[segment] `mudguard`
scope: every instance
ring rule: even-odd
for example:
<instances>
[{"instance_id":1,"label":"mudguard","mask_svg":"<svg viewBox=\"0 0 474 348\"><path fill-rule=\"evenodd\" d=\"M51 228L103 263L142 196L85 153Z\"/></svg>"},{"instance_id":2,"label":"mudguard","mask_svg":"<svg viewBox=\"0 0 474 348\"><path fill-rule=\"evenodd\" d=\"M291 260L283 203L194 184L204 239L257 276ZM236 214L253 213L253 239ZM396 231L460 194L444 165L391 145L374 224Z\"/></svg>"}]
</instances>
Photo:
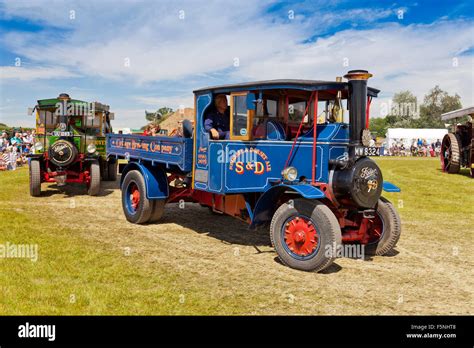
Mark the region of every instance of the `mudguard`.
<instances>
[{"instance_id":1,"label":"mudguard","mask_svg":"<svg viewBox=\"0 0 474 348\"><path fill-rule=\"evenodd\" d=\"M169 195L168 181L165 172L161 168L157 167L148 166L138 162L129 162L123 170L120 183L120 187L122 187L123 180L128 172L132 170L136 170L140 171L144 178L146 187L146 197L149 199L163 199L168 197Z\"/></svg>"},{"instance_id":2,"label":"mudguard","mask_svg":"<svg viewBox=\"0 0 474 348\"><path fill-rule=\"evenodd\" d=\"M401 189L395 185L387 181L383 181L383 190L387 192L401 192Z\"/></svg>"},{"instance_id":3,"label":"mudguard","mask_svg":"<svg viewBox=\"0 0 474 348\"><path fill-rule=\"evenodd\" d=\"M322 191L315 187L307 184L299 185L293 185L282 184L273 186L263 193L257 202L254 209L252 221L249 228L254 228L261 224L271 220L276 209L275 203L280 195L284 192L291 190L308 199L320 199L325 197L325 195Z\"/></svg>"}]
</instances>

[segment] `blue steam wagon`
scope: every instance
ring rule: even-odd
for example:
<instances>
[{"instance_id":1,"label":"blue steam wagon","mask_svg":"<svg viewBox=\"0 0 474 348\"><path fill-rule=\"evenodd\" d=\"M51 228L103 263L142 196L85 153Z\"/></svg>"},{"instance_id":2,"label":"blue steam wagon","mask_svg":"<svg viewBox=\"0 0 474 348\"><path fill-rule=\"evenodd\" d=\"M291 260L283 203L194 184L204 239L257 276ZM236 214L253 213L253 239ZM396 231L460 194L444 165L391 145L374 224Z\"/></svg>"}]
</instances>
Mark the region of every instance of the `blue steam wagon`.
<instances>
[{"instance_id":1,"label":"blue steam wagon","mask_svg":"<svg viewBox=\"0 0 474 348\"><path fill-rule=\"evenodd\" d=\"M211 87L195 90L195 123L184 122L181 136L172 137L111 134L107 136L107 153L109 157L128 159L128 164L122 169L121 184L123 211L128 221L139 224L156 222L160 220L166 204L183 201L200 203L215 212L228 214L248 223L251 229L269 225L271 241L281 261L292 268L308 271L320 271L328 267L337 256L336 250L344 243L356 243L364 245L365 254L382 255L389 253L395 246L401 234L401 225L399 216L391 203L381 196L382 191L399 192L399 188L383 179L381 170L369 156L380 155L380 148L374 147L368 127L371 101L380 91L366 86L371 74L364 70L352 70L344 76L349 81L273 80Z\"/></svg>"}]
</instances>

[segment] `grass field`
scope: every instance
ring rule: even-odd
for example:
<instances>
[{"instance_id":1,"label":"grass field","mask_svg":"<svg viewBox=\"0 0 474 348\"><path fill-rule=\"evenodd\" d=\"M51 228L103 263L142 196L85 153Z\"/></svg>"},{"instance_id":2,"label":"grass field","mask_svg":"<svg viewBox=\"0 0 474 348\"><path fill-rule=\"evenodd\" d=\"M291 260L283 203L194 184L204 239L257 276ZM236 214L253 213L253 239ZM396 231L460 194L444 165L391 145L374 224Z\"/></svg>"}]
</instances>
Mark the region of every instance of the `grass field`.
<instances>
[{"instance_id":1,"label":"grass field","mask_svg":"<svg viewBox=\"0 0 474 348\"><path fill-rule=\"evenodd\" d=\"M26 168L0 174L0 244L37 244L39 255L37 263L28 259L0 258L0 315L50 314L83 315L98 314L149 314L153 315L196 314L337 314L344 315L367 314L474 314L473 250L474 200L474 180L465 172L459 175L448 175L440 172L438 160L419 158L382 158L378 161L384 172L384 178L400 186L402 193L384 195L398 206L404 228L395 255L361 260L341 258L324 273L307 273L287 268L277 262L267 232L248 232L246 225L229 217L211 215L208 210L197 205L188 205L182 210L177 205L168 206L162 224L139 226L127 223L123 215L117 183L104 183L100 197L88 197L80 186L70 187L60 191L54 186L43 185L43 197L31 198L28 193L28 172Z\"/></svg>"}]
</instances>

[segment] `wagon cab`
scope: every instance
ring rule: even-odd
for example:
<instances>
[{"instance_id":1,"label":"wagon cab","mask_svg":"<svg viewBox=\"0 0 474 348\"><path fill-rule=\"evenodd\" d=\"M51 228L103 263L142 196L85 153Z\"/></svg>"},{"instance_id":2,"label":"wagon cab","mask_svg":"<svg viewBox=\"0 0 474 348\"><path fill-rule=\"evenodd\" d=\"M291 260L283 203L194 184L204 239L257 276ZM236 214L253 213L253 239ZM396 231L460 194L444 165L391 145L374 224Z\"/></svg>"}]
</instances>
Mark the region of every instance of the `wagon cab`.
<instances>
[{"instance_id":1,"label":"wagon cab","mask_svg":"<svg viewBox=\"0 0 474 348\"><path fill-rule=\"evenodd\" d=\"M109 157L129 159L129 164L123 169L121 181L123 210L128 221L135 223L159 222L166 204L181 201L197 202L214 212L227 214L246 222L252 230L259 226L269 226L271 241L281 261L290 267L308 271L320 271L328 267L337 256L336 250L344 243L355 243L363 245L366 253L382 255L392 251L402 231L399 217L392 204L381 196L382 191L397 192L399 188L383 180L381 169L369 156L380 156L380 149L370 146L371 135L368 129L370 118L370 105L373 98L377 97L379 90L367 86L367 80L373 75L363 70L353 70L345 75L347 83L338 78L334 81L302 80L273 80L216 86L195 90L195 115L194 124L183 122L182 137L149 137L133 135L107 135L107 153Z\"/></svg>"}]
</instances>

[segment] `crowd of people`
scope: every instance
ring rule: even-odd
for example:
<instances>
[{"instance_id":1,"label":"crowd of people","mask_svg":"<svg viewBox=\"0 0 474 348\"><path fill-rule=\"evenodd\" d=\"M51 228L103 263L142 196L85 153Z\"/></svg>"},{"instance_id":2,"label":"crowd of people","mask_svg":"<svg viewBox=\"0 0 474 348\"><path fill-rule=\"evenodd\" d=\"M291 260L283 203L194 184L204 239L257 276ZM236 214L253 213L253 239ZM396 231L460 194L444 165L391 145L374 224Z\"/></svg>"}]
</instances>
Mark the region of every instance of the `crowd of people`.
<instances>
[{"instance_id":1,"label":"crowd of people","mask_svg":"<svg viewBox=\"0 0 474 348\"><path fill-rule=\"evenodd\" d=\"M421 138L412 141L411 146L406 146L402 139L395 140L392 145L388 150L388 156L405 156L428 157L438 157L441 151L441 142L439 139L435 142L428 143L427 139L419 139Z\"/></svg>"},{"instance_id":2,"label":"crowd of people","mask_svg":"<svg viewBox=\"0 0 474 348\"><path fill-rule=\"evenodd\" d=\"M14 170L19 166L21 166L27 163L27 154L30 153L33 147L35 135L35 131L24 131L20 128L19 130L3 131L0 137L0 171L9 170Z\"/></svg>"}]
</instances>

